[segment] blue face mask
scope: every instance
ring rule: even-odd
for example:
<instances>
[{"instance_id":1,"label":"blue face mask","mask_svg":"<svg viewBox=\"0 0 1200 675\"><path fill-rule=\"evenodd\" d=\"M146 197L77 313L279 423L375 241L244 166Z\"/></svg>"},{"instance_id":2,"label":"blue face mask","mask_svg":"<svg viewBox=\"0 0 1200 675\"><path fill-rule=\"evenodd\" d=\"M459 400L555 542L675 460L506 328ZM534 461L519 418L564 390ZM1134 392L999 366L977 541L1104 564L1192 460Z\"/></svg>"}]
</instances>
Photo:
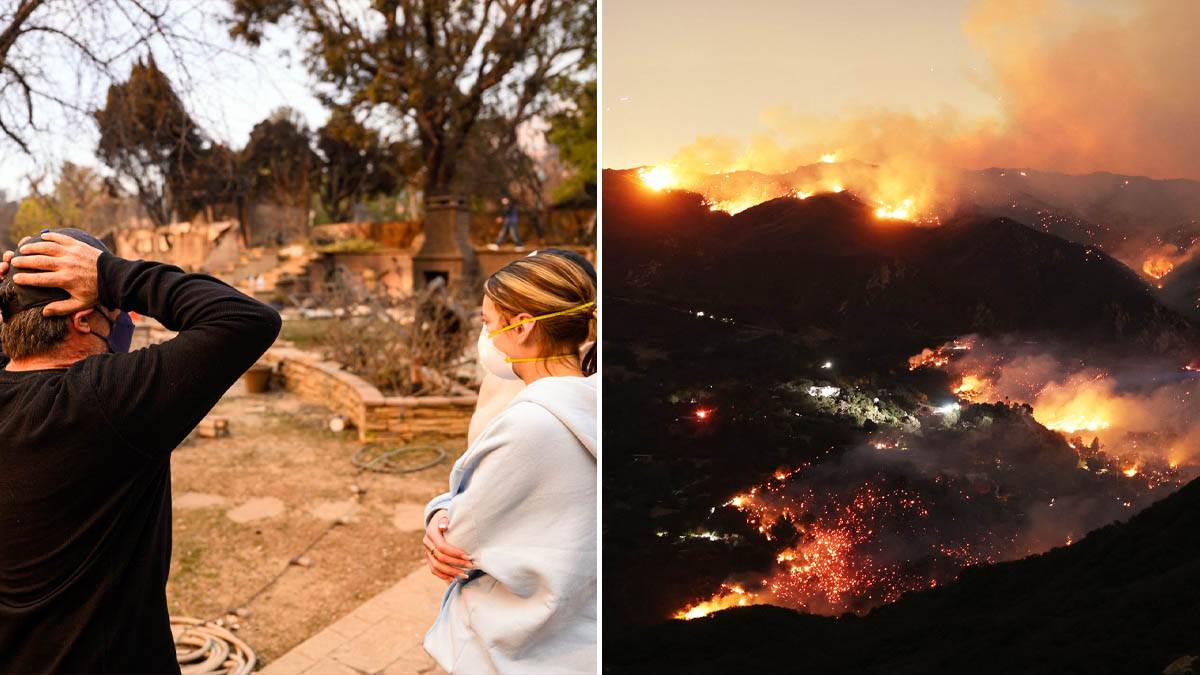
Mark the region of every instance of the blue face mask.
<instances>
[{"instance_id":1,"label":"blue face mask","mask_svg":"<svg viewBox=\"0 0 1200 675\"><path fill-rule=\"evenodd\" d=\"M107 316L101 310L96 313L103 316L109 323L108 337L95 336L105 341L109 353L127 353L130 348L135 328L131 318L127 312L121 312L115 321L109 321Z\"/></svg>"}]
</instances>

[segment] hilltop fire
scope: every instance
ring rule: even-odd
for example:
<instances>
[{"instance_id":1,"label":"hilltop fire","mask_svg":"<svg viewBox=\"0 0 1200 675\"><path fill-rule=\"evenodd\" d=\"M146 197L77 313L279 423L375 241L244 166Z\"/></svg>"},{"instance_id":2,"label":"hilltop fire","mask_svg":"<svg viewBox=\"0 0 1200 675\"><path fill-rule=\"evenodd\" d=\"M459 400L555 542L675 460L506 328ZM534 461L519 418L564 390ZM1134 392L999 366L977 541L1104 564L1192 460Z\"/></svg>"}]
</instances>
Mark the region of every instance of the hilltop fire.
<instances>
[{"instance_id":1,"label":"hilltop fire","mask_svg":"<svg viewBox=\"0 0 1200 675\"><path fill-rule=\"evenodd\" d=\"M673 165L660 165L638 169L637 176L647 188L655 192L681 188L699 194L710 209L733 215L771 200L786 197L803 200L816 194L849 192L871 206L878 219L937 225L941 218L929 210L930 192L928 188L917 189L915 176L912 184L902 176L889 174L885 180L866 164L840 163L835 153L825 153L817 164L800 168L791 173L772 177L738 170L712 174Z\"/></svg>"},{"instance_id":2,"label":"hilltop fire","mask_svg":"<svg viewBox=\"0 0 1200 675\"><path fill-rule=\"evenodd\" d=\"M672 169L667 166L656 166L639 170L638 175L646 186L655 191L661 191L675 187L678 179Z\"/></svg>"},{"instance_id":3,"label":"hilltop fire","mask_svg":"<svg viewBox=\"0 0 1200 675\"><path fill-rule=\"evenodd\" d=\"M963 376L952 392L960 397L974 402L987 401L991 399L993 395L991 384L987 379L976 375L968 374Z\"/></svg>"},{"instance_id":4,"label":"hilltop fire","mask_svg":"<svg viewBox=\"0 0 1200 675\"><path fill-rule=\"evenodd\" d=\"M913 356L908 359L909 370L915 370L922 367L943 368L957 355L970 351L974 342L973 337L967 336L942 345L935 349L925 348L918 354Z\"/></svg>"}]
</instances>

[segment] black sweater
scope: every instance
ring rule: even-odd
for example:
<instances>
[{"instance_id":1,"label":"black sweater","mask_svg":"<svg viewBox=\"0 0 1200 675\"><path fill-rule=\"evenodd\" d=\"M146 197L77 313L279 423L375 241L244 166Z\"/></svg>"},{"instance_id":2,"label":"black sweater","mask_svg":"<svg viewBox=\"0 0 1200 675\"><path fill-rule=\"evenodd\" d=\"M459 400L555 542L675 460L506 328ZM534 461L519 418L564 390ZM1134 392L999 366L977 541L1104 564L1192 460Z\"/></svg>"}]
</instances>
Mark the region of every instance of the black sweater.
<instances>
[{"instance_id":1,"label":"black sweater","mask_svg":"<svg viewBox=\"0 0 1200 675\"><path fill-rule=\"evenodd\" d=\"M94 355L63 369L18 372L0 371L0 672L179 672L170 631L165 589L171 553L170 454L277 337L281 324L277 312L215 279L159 263L124 260L104 252L98 261L100 304L150 316L179 333L173 340L125 354ZM10 360L0 353L0 370Z\"/></svg>"}]
</instances>

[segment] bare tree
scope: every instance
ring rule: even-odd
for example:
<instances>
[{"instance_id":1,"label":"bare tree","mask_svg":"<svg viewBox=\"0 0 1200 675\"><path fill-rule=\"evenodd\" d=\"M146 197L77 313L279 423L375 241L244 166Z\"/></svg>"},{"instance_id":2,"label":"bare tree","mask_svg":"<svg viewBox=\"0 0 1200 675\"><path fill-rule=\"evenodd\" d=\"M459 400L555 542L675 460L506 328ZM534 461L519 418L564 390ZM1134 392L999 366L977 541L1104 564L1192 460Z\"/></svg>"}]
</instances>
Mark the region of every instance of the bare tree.
<instances>
[{"instance_id":1,"label":"bare tree","mask_svg":"<svg viewBox=\"0 0 1200 675\"><path fill-rule=\"evenodd\" d=\"M188 46L203 46L201 39L179 28L185 14L202 11L202 0L17 0L0 9L0 139L7 140L29 155L33 136L50 131L48 125L59 112L82 121L89 113L94 93L123 73L134 56L158 49L183 67Z\"/></svg>"}]
</instances>

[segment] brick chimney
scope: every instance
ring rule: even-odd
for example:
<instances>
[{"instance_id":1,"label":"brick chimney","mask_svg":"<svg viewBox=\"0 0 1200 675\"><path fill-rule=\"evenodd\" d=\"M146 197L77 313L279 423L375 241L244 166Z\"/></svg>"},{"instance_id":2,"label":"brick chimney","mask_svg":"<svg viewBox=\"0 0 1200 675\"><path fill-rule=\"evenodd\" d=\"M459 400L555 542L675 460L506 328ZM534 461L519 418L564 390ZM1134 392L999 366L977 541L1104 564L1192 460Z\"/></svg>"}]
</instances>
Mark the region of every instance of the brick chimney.
<instances>
[{"instance_id":1,"label":"brick chimney","mask_svg":"<svg viewBox=\"0 0 1200 675\"><path fill-rule=\"evenodd\" d=\"M443 277L448 285L462 283L473 283L479 278L479 264L474 247L469 239L469 215L464 198L456 196L434 196L427 199L423 227L425 239L422 247L413 258L413 290L420 290L437 277Z\"/></svg>"}]
</instances>

